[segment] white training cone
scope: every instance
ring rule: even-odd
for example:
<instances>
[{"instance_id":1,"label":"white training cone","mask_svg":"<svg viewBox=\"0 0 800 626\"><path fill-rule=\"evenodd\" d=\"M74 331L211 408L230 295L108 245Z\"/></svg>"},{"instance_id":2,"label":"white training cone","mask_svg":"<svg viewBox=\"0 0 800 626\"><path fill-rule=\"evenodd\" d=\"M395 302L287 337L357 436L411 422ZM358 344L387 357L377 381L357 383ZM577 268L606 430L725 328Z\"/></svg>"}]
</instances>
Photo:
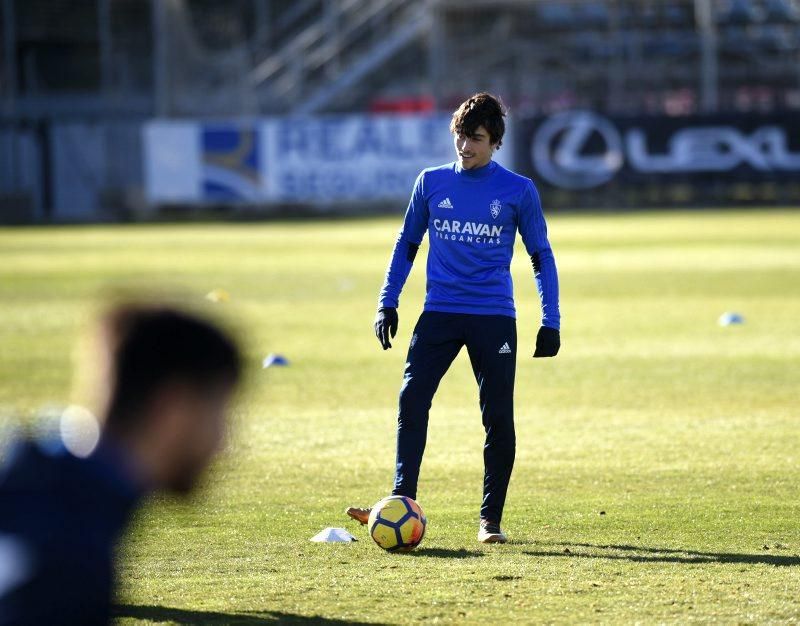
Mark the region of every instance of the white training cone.
<instances>
[{"instance_id":1,"label":"white training cone","mask_svg":"<svg viewBox=\"0 0 800 626\"><path fill-rule=\"evenodd\" d=\"M325 529L310 539L313 542L322 542L335 543L342 542L349 543L353 541L357 541L358 540L343 528L334 528L330 527Z\"/></svg>"}]
</instances>

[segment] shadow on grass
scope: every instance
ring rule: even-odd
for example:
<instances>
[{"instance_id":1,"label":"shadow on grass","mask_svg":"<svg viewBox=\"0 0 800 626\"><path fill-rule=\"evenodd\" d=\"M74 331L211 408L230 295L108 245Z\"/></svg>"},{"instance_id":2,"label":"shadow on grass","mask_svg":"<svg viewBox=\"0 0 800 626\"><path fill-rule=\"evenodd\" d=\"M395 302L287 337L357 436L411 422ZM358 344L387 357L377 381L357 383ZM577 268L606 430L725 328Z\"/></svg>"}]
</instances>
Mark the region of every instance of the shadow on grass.
<instances>
[{"instance_id":1,"label":"shadow on grass","mask_svg":"<svg viewBox=\"0 0 800 626\"><path fill-rule=\"evenodd\" d=\"M407 553L400 553L406 556L440 558L461 559L481 557L484 556L484 553L465 549L464 548L456 550L443 548L421 548Z\"/></svg>"},{"instance_id":2,"label":"shadow on grass","mask_svg":"<svg viewBox=\"0 0 800 626\"><path fill-rule=\"evenodd\" d=\"M331 619L318 616L306 616L274 611L266 611L231 613L192 610L159 606L131 605L115 605L112 612L114 618L131 618L157 622L170 622L183 625L202 626L247 626L261 624L339 625L349 624L380 625L376 622L354 622L350 620Z\"/></svg>"},{"instance_id":3,"label":"shadow on grass","mask_svg":"<svg viewBox=\"0 0 800 626\"><path fill-rule=\"evenodd\" d=\"M676 563L691 564L716 563L743 564L763 564L777 566L800 566L800 557L784 555L764 554L720 553L645 547L621 544L617 545L600 545L584 543L559 543L550 545L565 546L562 550L523 551L523 554L542 557L572 557L594 559L623 560L634 562ZM606 554L590 553L570 550L570 548L615 551L623 554Z\"/></svg>"}]
</instances>

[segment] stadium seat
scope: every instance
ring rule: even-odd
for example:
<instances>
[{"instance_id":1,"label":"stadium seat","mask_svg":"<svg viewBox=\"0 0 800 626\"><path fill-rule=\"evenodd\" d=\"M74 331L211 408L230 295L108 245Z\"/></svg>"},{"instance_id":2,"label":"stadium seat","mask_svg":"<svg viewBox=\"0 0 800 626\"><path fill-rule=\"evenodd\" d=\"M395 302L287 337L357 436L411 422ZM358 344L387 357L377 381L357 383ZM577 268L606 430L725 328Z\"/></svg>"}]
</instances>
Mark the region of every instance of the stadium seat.
<instances>
[{"instance_id":1,"label":"stadium seat","mask_svg":"<svg viewBox=\"0 0 800 626\"><path fill-rule=\"evenodd\" d=\"M643 52L646 57L668 57L673 58L682 56L696 52L698 45L696 39L692 37L683 36L676 34L665 33L660 35L655 35L647 40L644 44Z\"/></svg>"},{"instance_id":2,"label":"stadium seat","mask_svg":"<svg viewBox=\"0 0 800 626\"><path fill-rule=\"evenodd\" d=\"M666 23L672 26L692 26L694 18L692 10L686 4L668 3L664 8L664 16Z\"/></svg>"},{"instance_id":3,"label":"stadium seat","mask_svg":"<svg viewBox=\"0 0 800 626\"><path fill-rule=\"evenodd\" d=\"M727 10L723 11L719 21L722 23L743 25L758 21L759 17L758 11L750 0L731 0L728 4Z\"/></svg>"},{"instance_id":4,"label":"stadium seat","mask_svg":"<svg viewBox=\"0 0 800 626\"><path fill-rule=\"evenodd\" d=\"M606 40L607 38L585 33L575 39L573 50L574 54L574 60L581 63L602 61L612 58L614 54L614 45Z\"/></svg>"},{"instance_id":5,"label":"stadium seat","mask_svg":"<svg viewBox=\"0 0 800 626\"><path fill-rule=\"evenodd\" d=\"M658 21L658 12L654 6L647 4L639 7L639 19L642 25L649 28L657 25Z\"/></svg>"},{"instance_id":6,"label":"stadium seat","mask_svg":"<svg viewBox=\"0 0 800 626\"><path fill-rule=\"evenodd\" d=\"M581 25L592 27L600 27L604 28L608 25L609 19L609 15L608 8L605 2L590 2L582 4L577 16Z\"/></svg>"},{"instance_id":7,"label":"stadium seat","mask_svg":"<svg viewBox=\"0 0 800 626\"><path fill-rule=\"evenodd\" d=\"M719 50L725 56L722 61L726 62L730 59L744 59L753 57L758 53L759 47L757 43L753 38L746 35L743 27L737 27L735 28L727 28L721 35L719 42Z\"/></svg>"},{"instance_id":8,"label":"stadium seat","mask_svg":"<svg viewBox=\"0 0 800 626\"><path fill-rule=\"evenodd\" d=\"M756 39L758 46L765 52L780 54L793 51L797 49L797 43L791 33L786 30L785 26L776 24L765 24L760 30Z\"/></svg>"},{"instance_id":9,"label":"stadium seat","mask_svg":"<svg viewBox=\"0 0 800 626\"><path fill-rule=\"evenodd\" d=\"M767 0L765 6L765 17L768 22L775 22L779 23L800 21L800 11L788 0Z\"/></svg>"},{"instance_id":10,"label":"stadium seat","mask_svg":"<svg viewBox=\"0 0 800 626\"><path fill-rule=\"evenodd\" d=\"M575 19L575 15L571 6L562 2L547 2L540 5L538 9L539 18L545 27L563 29L568 28L573 25Z\"/></svg>"},{"instance_id":11,"label":"stadium seat","mask_svg":"<svg viewBox=\"0 0 800 626\"><path fill-rule=\"evenodd\" d=\"M636 10L632 7L626 4L618 4L615 9L617 22L620 28L625 29L629 29L636 24L637 18Z\"/></svg>"}]
</instances>

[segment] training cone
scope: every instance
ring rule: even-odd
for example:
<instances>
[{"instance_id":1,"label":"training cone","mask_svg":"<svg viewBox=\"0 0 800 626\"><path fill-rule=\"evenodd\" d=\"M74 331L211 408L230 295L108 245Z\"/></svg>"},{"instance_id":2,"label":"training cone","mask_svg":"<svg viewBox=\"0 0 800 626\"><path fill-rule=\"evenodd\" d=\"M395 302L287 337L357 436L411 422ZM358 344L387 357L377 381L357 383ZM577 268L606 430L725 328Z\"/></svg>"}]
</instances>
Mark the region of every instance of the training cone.
<instances>
[{"instance_id":1,"label":"training cone","mask_svg":"<svg viewBox=\"0 0 800 626\"><path fill-rule=\"evenodd\" d=\"M310 539L310 541L315 542L338 543L349 543L358 540L343 528L334 528L330 527L325 529Z\"/></svg>"},{"instance_id":2,"label":"training cone","mask_svg":"<svg viewBox=\"0 0 800 626\"><path fill-rule=\"evenodd\" d=\"M222 289L214 289L204 296L209 300L216 303L225 302L229 301L230 297L229 293Z\"/></svg>"},{"instance_id":3,"label":"training cone","mask_svg":"<svg viewBox=\"0 0 800 626\"><path fill-rule=\"evenodd\" d=\"M262 370L273 366L288 366L289 362L287 358L279 354L271 353L264 358L262 362Z\"/></svg>"},{"instance_id":4,"label":"training cone","mask_svg":"<svg viewBox=\"0 0 800 626\"><path fill-rule=\"evenodd\" d=\"M726 326L743 324L745 320L741 314L734 312L727 312L722 314L718 320L718 324L721 326Z\"/></svg>"}]
</instances>

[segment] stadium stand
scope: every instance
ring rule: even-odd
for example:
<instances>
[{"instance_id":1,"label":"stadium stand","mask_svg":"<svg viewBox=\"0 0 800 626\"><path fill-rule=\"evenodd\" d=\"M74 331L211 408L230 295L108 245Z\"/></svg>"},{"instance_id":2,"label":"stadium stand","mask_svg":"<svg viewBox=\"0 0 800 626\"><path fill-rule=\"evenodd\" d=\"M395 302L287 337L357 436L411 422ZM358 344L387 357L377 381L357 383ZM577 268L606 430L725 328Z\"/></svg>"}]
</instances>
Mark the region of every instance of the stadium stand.
<instances>
[{"instance_id":1,"label":"stadium stand","mask_svg":"<svg viewBox=\"0 0 800 626\"><path fill-rule=\"evenodd\" d=\"M369 110L381 99L433 97L437 105L448 106L469 91L476 73L485 76L512 101L548 111L570 91L577 101L608 111L647 111L652 93L703 89L698 75L704 34L698 27L695 0L616 2L593 0L521 2L514 0L476 0L472 2L405 0L234 0L222 3L211 0L25 0L4 0L0 18L5 24L13 7L13 60L7 61L8 45L3 47L3 74L13 71L19 99L14 115L36 117L106 110L119 114L121 102L129 113L175 115L237 114ZM714 14L713 31L718 59L719 109L735 109L739 87L758 87L772 90L776 107L791 105L798 87L797 66L800 47L800 10L794 0L710 0ZM2 93L7 95L9 78L2 83Z\"/></svg>"}]
</instances>

